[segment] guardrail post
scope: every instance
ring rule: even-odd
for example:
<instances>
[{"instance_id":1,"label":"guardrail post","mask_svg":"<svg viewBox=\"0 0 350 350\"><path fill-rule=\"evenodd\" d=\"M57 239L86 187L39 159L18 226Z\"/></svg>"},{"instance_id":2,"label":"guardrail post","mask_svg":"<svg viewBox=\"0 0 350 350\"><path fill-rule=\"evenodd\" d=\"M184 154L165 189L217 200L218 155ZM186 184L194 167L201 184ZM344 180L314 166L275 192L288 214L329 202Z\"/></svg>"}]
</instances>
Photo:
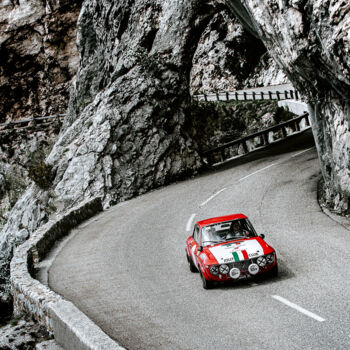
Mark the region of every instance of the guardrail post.
<instances>
[{"instance_id":1,"label":"guardrail post","mask_svg":"<svg viewBox=\"0 0 350 350\"><path fill-rule=\"evenodd\" d=\"M296 131L300 131L300 127L298 122L296 120L295 125L295 129Z\"/></svg>"},{"instance_id":2,"label":"guardrail post","mask_svg":"<svg viewBox=\"0 0 350 350\"><path fill-rule=\"evenodd\" d=\"M284 91L285 99L288 99L288 91L286 90Z\"/></svg>"},{"instance_id":3,"label":"guardrail post","mask_svg":"<svg viewBox=\"0 0 350 350\"><path fill-rule=\"evenodd\" d=\"M247 100L247 93L245 92L243 92L244 96L244 100Z\"/></svg>"},{"instance_id":4,"label":"guardrail post","mask_svg":"<svg viewBox=\"0 0 350 350\"><path fill-rule=\"evenodd\" d=\"M261 91L261 100L264 100L264 93L265 92Z\"/></svg>"},{"instance_id":5,"label":"guardrail post","mask_svg":"<svg viewBox=\"0 0 350 350\"><path fill-rule=\"evenodd\" d=\"M268 91L270 101L271 99L272 101L272 92L270 91Z\"/></svg>"},{"instance_id":6,"label":"guardrail post","mask_svg":"<svg viewBox=\"0 0 350 350\"><path fill-rule=\"evenodd\" d=\"M207 96L204 92L203 96L204 94L204 99L207 103L208 100Z\"/></svg>"},{"instance_id":7,"label":"guardrail post","mask_svg":"<svg viewBox=\"0 0 350 350\"><path fill-rule=\"evenodd\" d=\"M225 159L225 150L223 147L220 151L221 161L222 163Z\"/></svg>"},{"instance_id":8,"label":"guardrail post","mask_svg":"<svg viewBox=\"0 0 350 350\"><path fill-rule=\"evenodd\" d=\"M235 92L235 98L237 102L238 100L238 94L239 93Z\"/></svg>"},{"instance_id":9,"label":"guardrail post","mask_svg":"<svg viewBox=\"0 0 350 350\"><path fill-rule=\"evenodd\" d=\"M308 126L310 126L310 123L309 118L307 113L304 117L305 121L305 125Z\"/></svg>"},{"instance_id":10,"label":"guardrail post","mask_svg":"<svg viewBox=\"0 0 350 350\"><path fill-rule=\"evenodd\" d=\"M284 126L280 129L282 130L283 138L286 138L287 136L287 132L285 127Z\"/></svg>"},{"instance_id":11,"label":"guardrail post","mask_svg":"<svg viewBox=\"0 0 350 350\"><path fill-rule=\"evenodd\" d=\"M277 100L280 100L280 92L278 91L276 91Z\"/></svg>"},{"instance_id":12,"label":"guardrail post","mask_svg":"<svg viewBox=\"0 0 350 350\"><path fill-rule=\"evenodd\" d=\"M209 165L212 165L213 161L212 153L208 153L207 156L207 160Z\"/></svg>"},{"instance_id":13,"label":"guardrail post","mask_svg":"<svg viewBox=\"0 0 350 350\"><path fill-rule=\"evenodd\" d=\"M216 95L217 101L220 101L219 94L217 91Z\"/></svg>"},{"instance_id":14,"label":"guardrail post","mask_svg":"<svg viewBox=\"0 0 350 350\"><path fill-rule=\"evenodd\" d=\"M292 100L294 98L294 94L293 90L290 90L290 95Z\"/></svg>"},{"instance_id":15,"label":"guardrail post","mask_svg":"<svg viewBox=\"0 0 350 350\"><path fill-rule=\"evenodd\" d=\"M229 101L229 94L230 93L226 92L226 100Z\"/></svg>"},{"instance_id":16,"label":"guardrail post","mask_svg":"<svg viewBox=\"0 0 350 350\"><path fill-rule=\"evenodd\" d=\"M299 100L299 96L298 91L295 91L295 99L298 100Z\"/></svg>"},{"instance_id":17,"label":"guardrail post","mask_svg":"<svg viewBox=\"0 0 350 350\"><path fill-rule=\"evenodd\" d=\"M244 153L248 153L249 152L248 147L246 141L242 141L242 145L244 152Z\"/></svg>"},{"instance_id":18,"label":"guardrail post","mask_svg":"<svg viewBox=\"0 0 350 350\"><path fill-rule=\"evenodd\" d=\"M266 145L270 144L269 143L268 134L267 133L263 133L262 135L265 146Z\"/></svg>"},{"instance_id":19,"label":"guardrail post","mask_svg":"<svg viewBox=\"0 0 350 350\"><path fill-rule=\"evenodd\" d=\"M256 94L257 93L253 92L252 93L253 100L256 100Z\"/></svg>"}]
</instances>

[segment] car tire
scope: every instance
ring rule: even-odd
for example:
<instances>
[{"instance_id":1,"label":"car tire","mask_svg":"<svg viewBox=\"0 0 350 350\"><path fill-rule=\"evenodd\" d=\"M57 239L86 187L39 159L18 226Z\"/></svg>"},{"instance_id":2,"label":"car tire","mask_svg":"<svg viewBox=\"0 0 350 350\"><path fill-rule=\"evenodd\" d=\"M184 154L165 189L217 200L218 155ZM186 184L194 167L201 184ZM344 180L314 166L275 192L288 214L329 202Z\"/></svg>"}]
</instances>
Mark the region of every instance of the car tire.
<instances>
[{"instance_id":1,"label":"car tire","mask_svg":"<svg viewBox=\"0 0 350 350\"><path fill-rule=\"evenodd\" d=\"M187 251L186 253L187 259L189 266L190 271L193 272L193 273L198 271L196 267L193 262L192 258L188 256Z\"/></svg>"},{"instance_id":2,"label":"car tire","mask_svg":"<svg viewBox=\"0 0 350 350\"><path fill-rule=\"evenodd\" d=\"M278 265L276 264L269 272L269 276L274 277L278 277Z\"/></svg>"},{"instance_id":3,"label":"car tire","mask_svg":"<svg viewBox=\"0 0 350 350\"><path fill-rule=\"evenodd\" d=\"M213 286L213 282L206 280L202 272L200 270L200 275L202 280L202 284L203 288L207 290L207 289L211 289Z\"/></svg>"}]
</instances>

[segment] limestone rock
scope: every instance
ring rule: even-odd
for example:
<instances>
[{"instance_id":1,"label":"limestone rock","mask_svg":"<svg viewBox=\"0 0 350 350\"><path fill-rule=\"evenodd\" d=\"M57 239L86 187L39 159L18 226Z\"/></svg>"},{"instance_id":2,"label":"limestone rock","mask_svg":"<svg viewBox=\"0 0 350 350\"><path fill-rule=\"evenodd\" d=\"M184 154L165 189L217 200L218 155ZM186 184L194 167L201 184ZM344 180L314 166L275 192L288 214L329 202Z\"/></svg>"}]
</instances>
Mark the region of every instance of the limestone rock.
<instances>
[{"instance_id":1,"label":"limestone rock","mask_svg":"<svg viewBox=\"0 0 350 350\"><path fill-rule=\"evenodd\" d=\"M0 54L1 58L0 69L0 122L18 119L30 118L34 116L48 115L58 113L64 113L67 107L71 81L75 74L79 63L79 58L76 46L76 24L82 0L69 1L47 0L27 0L15 1L5 0L0 3Z\"/></svg>"},{"instance_id":2,"label":"limestone rock","mask_svg":"<svg viewBox=\"0 0 350 350\"><path fill-rule=\"evenodd\" d=\"M261 39L276 62L281 66L292 83L302 94L309 106L315 139L326 187L333 198L342 198L336 201L338 207L341 203L347 211L347 199L350 195L350 165L349 161L350 147L349 119L350 111L350 3L346 1L324 1L320 0L308 1L274 1L264 2L257 0L243 0L239 1L227 0L226 2L235 15L244 23L245 27Z\"/></svg>"},{"instance_id":3,"label":"limestone rock","mask_svg":"<svg viewBox=\"0 0 350 350\"><path fill-rule=\"evenodd\" d=\"M202 166L202 161L197 151L197 147L186 127L190 116L189 75L193 54L204 24L213 13L213 7L209 4L206 12L200 11L202 4L195 0L175 2L171 0L161 1L137 0L110 1L98 2L90 0L84 2L78 21L78 44L80 55L80 66L71 95L68 111L61 134L46 161L52 168L53 180L49 195L34 184L30 186L14 207L0 236L1 266L6 281L6 269L13 247L17 244L16 233L26 224L29 234L47 220L50 200L57 208L64 210L85 199L99 195L103 197L105 207L192 173Z\"/></svg>"},{"instance_id":4,"label":"limestone rock","mask_svg":"<svg viewBox=\"0 0 350 350\"><path fill-rule=\"evenodd\" d=\"M22 317L20 318L12 319L9 324L4 326L0 327L0 349L6 350L29 349L35 349L35 344L40 343L44 341L48 341L51 337L48 333L43 327L29 319L29 317Z\"/></svg>"},{"instance_id":5,"label":"limestone rock","mask_svg":"<svg viewBox=\"0 0 350 350\"><path fill-rule=\"evenodd\" d=\"M230 18L228 9L218 4L216 8L217 13L212 17L202 34L193 58L193 65L191 71L191 80L190 85L192 94L209 93L219 91L234 91L246 87L263 86L286 83L288 80L280 67L273 62L261 41L244 28L236 18Z\"/></svg>"}]
</instances>

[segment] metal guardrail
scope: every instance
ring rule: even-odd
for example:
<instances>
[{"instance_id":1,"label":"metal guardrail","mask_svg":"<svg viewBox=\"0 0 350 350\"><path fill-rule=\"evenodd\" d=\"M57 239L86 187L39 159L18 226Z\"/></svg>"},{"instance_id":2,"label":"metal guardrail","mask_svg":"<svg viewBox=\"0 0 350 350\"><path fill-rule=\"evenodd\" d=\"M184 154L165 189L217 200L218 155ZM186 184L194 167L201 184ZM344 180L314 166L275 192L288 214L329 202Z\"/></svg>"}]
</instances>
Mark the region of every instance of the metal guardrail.
<instances>
[{"instance_id":1,"label":"metal guardrail","mask_svg":"<svg viewBox=\"0 0 350 350\"><path fill-rule=\"evenodd\" d=\"M62 119L67 115L65 114L58 114L54 115L39 117L35 117L31 119L25 119L16 121L12 121L5 123L1 123L0 126L0 132L3 131L11 129L19 129L40 125L46 125L48 121L50 123L56 120L60 121Z\"/></svg>"},{"instance_id":2,"label":"metal guardrail","mask_svg":"<svg viewBox=\"0 0 350 350\"><path fill-rule=\"evenodd\" d=\"M207 158L209 166L212 165L224 162L224 161L234 157L238 155L238 151L239 146L243 146L242 147L244 154L245 154L260 148L265 147L271 143L280 139L283 139L295 133L310 127L310 121L309 123L308 112L298 117L291 119L287 121L260 131L235 140L229 142L204 152L204 154ZM247 141L260 137L257 147L248 147ZM278 131L282 132L281 133L280 137L275 140L273 134ZM301 128L299 123L303 120L305 121L305 128ZM287 128L292 129L292 133L288 133ZM230 149L236 152L237 154L233 155Z\"/></svg>"},{"instance_id":3,"label":"metal guardrail","mask_svg":"<svg viewBox=\"0 0 350 350\"><path fill-rule=\"evenodd\" d=\"M220 92L216 93L206 94L192 95L193 99L200 101L228 101L233 100L237 101L258 100L279 100L277 101L289 99L299 100L300 98L298 91L291 89L289 90L277 91L262 91L254 92L256 91L248 92Z\"/></svg>"}]
</instances>

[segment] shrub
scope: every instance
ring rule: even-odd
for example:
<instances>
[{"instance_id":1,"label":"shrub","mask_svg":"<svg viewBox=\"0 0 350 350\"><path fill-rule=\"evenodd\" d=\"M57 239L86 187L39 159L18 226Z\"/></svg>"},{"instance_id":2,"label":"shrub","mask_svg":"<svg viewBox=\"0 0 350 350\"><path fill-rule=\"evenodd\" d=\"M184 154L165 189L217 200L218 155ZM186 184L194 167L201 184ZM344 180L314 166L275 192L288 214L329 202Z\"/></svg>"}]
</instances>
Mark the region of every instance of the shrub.
<instances>
[{"instance_id":1,"label":"shrub","mask_svg":"<svg viewBox=\"0 0 350 350\"><path fill-rule=\"evenodd\" d=\"M38 186L44 189L46 189L50 187L52 183L52 166L48 164L43 160L40 160L40 161L32 163L33 164L29 165L28 171L28 175L30 179L34 181Z\"/></svg>"}]
</instances>

